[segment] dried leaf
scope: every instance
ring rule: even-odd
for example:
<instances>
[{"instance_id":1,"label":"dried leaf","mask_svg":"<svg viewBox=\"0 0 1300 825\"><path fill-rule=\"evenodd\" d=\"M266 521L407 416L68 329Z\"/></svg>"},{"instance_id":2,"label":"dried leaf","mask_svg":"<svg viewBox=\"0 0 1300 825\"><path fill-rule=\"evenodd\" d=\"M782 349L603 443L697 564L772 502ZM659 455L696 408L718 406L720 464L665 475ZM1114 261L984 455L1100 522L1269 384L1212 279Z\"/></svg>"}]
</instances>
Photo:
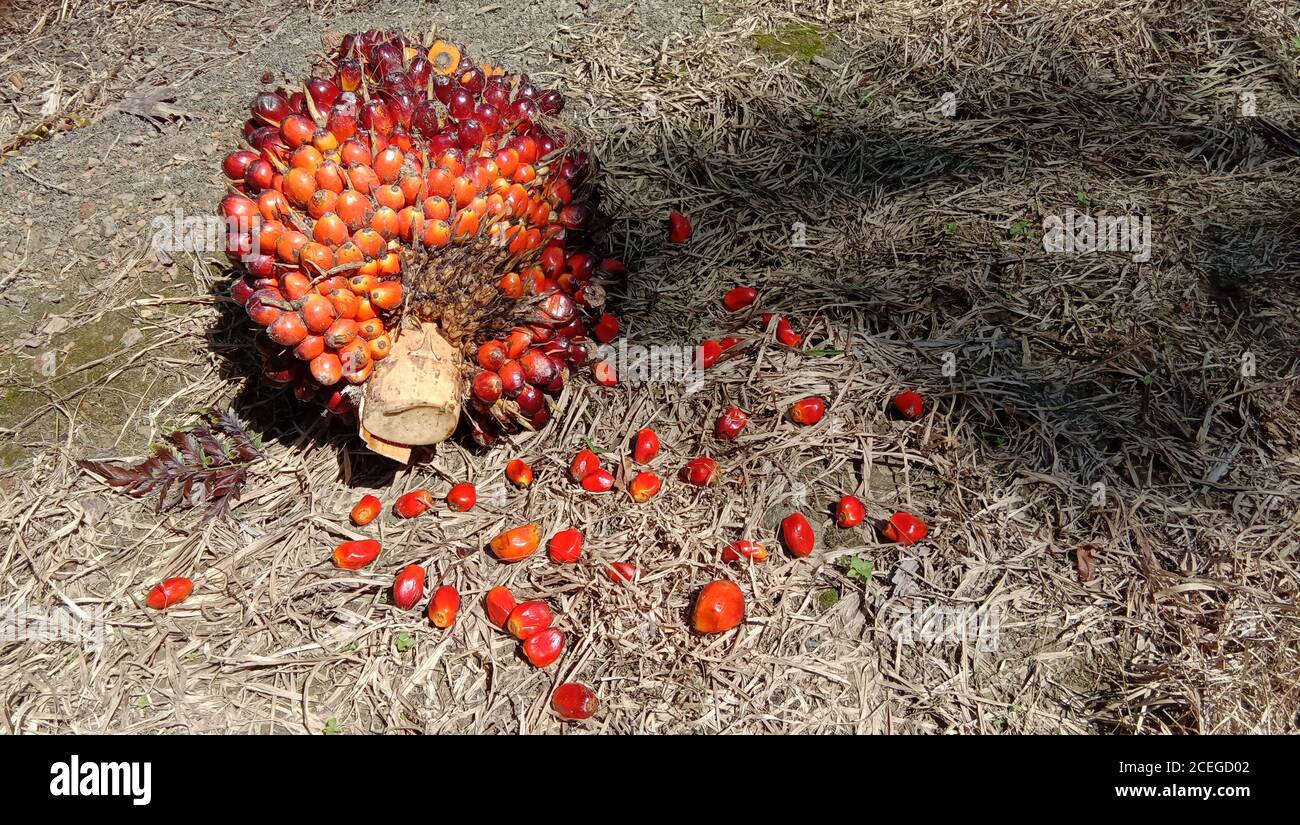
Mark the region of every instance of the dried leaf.
<instances>
[{"instance_id":1,"label":"dried leaf","mask_svg":"<svg viewBox=\"0 0 1300 825\"><path fill-rule=\"evenodd\" d=\"M144 86L136 89L119 103L116 108L120 111L140 117L153 122L165 122L171 119L188 117L190 113L183 109L172 105L177 96L176 90L169 86Z\"/></svg>"},{"instance_id":2,"label":"dried leaf","mask_svg":"<svg viewBox=\"0 0 1300 825\"><path fill-rule=\"evenodd\" d=\"M165 443L155 445L153 455L136 464L86 460L78 463L83 469L102 478L107 485L129 496L140 498L153 494L157 495L157 511L179 507L192 508L210 504L208 516L225 516L247 480L250 465L262 457L260 443L233 414L209 409L203 415L203 421L188 429L172 432Z\"/></svg>"},{"instance_id":3,"label":"dried leaf","mask_svg":"<svg viewBox=\"0 0 1300 825\"><path fill-rule=\"evenodd\" d=\"M1086 583L1094 579L1097 574L1096 548L1089 544L1084 544L1075 549L1075 561L1079 583Z\"/></svg>"}]
</instances>

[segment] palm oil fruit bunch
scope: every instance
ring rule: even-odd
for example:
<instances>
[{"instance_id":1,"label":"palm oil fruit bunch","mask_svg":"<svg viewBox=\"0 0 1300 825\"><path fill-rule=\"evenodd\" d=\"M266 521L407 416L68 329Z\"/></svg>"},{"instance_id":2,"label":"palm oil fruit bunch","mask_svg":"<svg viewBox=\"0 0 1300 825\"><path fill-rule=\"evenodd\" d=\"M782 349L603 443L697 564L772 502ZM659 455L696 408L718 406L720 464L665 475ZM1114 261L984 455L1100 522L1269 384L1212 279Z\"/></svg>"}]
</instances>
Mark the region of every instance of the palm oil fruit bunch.
<instances>
[{"instance_id":1,"label":"palm oil fruit bunch","mask_svg":"<svg viewBox=\"0 0 1300 825\"><path fill-rule=\"evenodd\" d=\"M572 369L587 363L597 344L617 333L617 320L603 310L606 280L624 272L622 263L590 251L597 204L592 160L557 119L566 103L560 93L473 57L449 40L423 42L399 32L370 31L346 36L320 69L298 87L266 90L255 96L243 133L249 148L234 151L223 162L229 190L219 209L228 220L228 252L247 268L231 292L258 326L263 376L274 385L291 386L299 399L321 401L333 412L358 414L360 434L373 449L405 460L412 446L441 442L462 422L478 443L546 424Z\"/></svg>"}]
</instances>

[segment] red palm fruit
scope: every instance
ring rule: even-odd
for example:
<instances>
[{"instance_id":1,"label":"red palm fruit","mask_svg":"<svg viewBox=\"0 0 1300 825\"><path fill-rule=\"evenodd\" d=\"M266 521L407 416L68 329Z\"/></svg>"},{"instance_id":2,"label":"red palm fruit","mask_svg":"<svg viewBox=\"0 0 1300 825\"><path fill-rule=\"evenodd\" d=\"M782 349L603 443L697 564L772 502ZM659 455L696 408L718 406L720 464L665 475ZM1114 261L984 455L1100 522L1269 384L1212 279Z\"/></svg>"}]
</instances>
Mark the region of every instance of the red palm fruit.
<instances>
[{"instance_id":1,"label":"red palm fruit","mask_svg":"<svg viewBox=\"0 0 1300 825\"><path fill-rule=\"evenodd\" d=\"M554 692L551 701L552 710L561 718L567 720L581 720L589 718L599 711L600 701L596 693L586 686L579 683L571 682L560 685Z\"/></svg>"},{"instance_id":2,"label":"red palm fruit","mask_svg":"<svg viewBox=\"0 0 1300 825\"><path fill-rule=\"evenodd\" d=\"M658 493L662 486L662 480L658 475L652 472L639 472L628 486L629 493L636 503L644 503Z\"/></svg>"},{"instance_id":3,"label":"red palm fruit","mask_svg":"<svg viewBox=\"0 0 1300 825\"><path fill-rule=\"evenodd\" d=\"M604 360L592 361L591 372L594 381L598 384L605 387L613 387L618 385L618 380L616 370L611 362Z\"/></svg>"},{"instance_id":4,"label":"red palm fruit","mask_svg":"<svg viewBox=\"0 0 1300 825\"><path fill-rule=\"evenodd\" d=\"M412 564L404 568L396 577L392 589L393 603L399 608L404 610L412 608L422 599L425 589L426 575L423 566Z\"/></svg>"},{"instance_id":5,"label":"red palm fruit","mask_svg":"<svg viewBox=\"0 0 1300 825\"><path fill-rule=\"evenodd\" d=\"M506 476L516 487L523 488L527 488L533 483L534 477L533 470L529 464L520 459L514 459L507 464L506 471Z\"/></svg>"},{"instance_id":6,"label":"red palm fruit","mask_svg":"<svg viewBox=\"0 0 1300 825\"><path fill-rule=\"evenodd\" d=\"M606 571L608 576L612 581L622 583L629 582L633 582L639 574L638 568L632 563L623 561L611 563Z\"/></svg>"},{"instance_id":7,"label":"red palm fruit","mask_svg":"<svg viewBox=\"0 0 1300 825\"><path fill-rule=\"evenodd\" d=\"M788 413L791 420L800 425L809 425L817 423L823 416L825 412L825 403L823 398L812 396L794 402L790 408Z\"/></svg>"},{"instance_id":8,"label":"red palm fruit","mask_svg":"<svg viewBox=\"0 0 1300 825\"><path fill-rule=\"evenodd\" d=\"M788 320L782 316L775 316L771 313L765 313L761 319L761 326L766 330L774 316L777 320L776 331L776 337L779 342L789 347L796 348L802 344L802 337Z\"/></svg>"},{"instance_id":9,"label":"red palm fruit","mask_svg":"<svg viewBox=\"0 0 1300 825\"><path fill-rule=\"evenodd\" d=\"M608 343L618 336L619 328L619 323L617 319L609 313L602 313L598 320L591 330L591 336L601 343Z\"/></svg>"},{"instance_id":10,"label":"red palm fruit","mask_svg":"<svg viewBox=\"0 0 1300 825\"><path fill-rule=\"evenodd\" d=\"M671 243L678 244L682 243L689 239L693 231L692 225L689 219L683 214L676 211L671 211L669 217L669 239Z\"/></svg>"},{"instance_id":11,"label":"red palm fruit","mask_svg":"<svg viewBox=\"0 0 1300 825\"><path fill-rule=\"evenodd\" d=\"M567 529L556 533L551 539L549 545L549 552L551 560L556 563L569 564L576 563L581 556L584 540L584 536L581 531L574 529Z\"/></svg>"},{"instance_id":12,"label":"red palm fruit","mask_svg":"<svg viewBox=\"0 0 1300 825\"><path fill-rule=\"evenodd\" d=\"M781 525L783 542L792 555L798 557L808 557L811 553L816 539L811 525L806 517L798 511L784 518Z\"/></svg>"},{"instance_id":13,"label":"red palm fruit","mask_svg":"<svg viewBox=\"0 0 1300 825\"><path fill-rule=\"evenodd\" d=\"M845 495L837 504L835 517L837 525L842 528L849 528L859 524L865 519L865 506L859 499L851 495Z\"/></svg>"},{"instance_id":14,"label":"red palm fruit","mask_svg":"<svg viewBox=\"0 0 1300 825\"><path fill-rule=\"evenodd\" d=\"M693 613L693 626L697 632L708 634L725 632L738 626L745 619L745 600L742 592L736 584L728 580L716 580L704 586L697 597Z\"/></svg>"},{"instance_id":15,"label":"red palm fruit","mask_svg":"<svg viewBox=\"0 0 1300 825\"><path fill-rule=\"evenodd\" d=\"M165 579L150 590L146 597L146 603L149 608L160 610L183 601L189 597L193 589L193 581L182 576Z\"/></svg>"},{"instance_id":16,"label":"red palm fruit","mask_svg":"<svg viewBox=\"0 0 1300 825\"><path fill-rule=\"evenodd\" d=\"M484 343L479 347L477 354L477 361L484 370L498 371L509 359L504 342L492 340Z\"/></svg>"},{"instance_id":17,"label":"red palm fruit","mask_svg":"<svg viewBox=\"0 0 1300 825\"><path fill-rule=\"evenodd\" d=\"M923 540L928 534L928 526L920 519L914 515L906 512L895 512L881 527L882 534L887 541L896 542L909 546Z\"/></svg>"},{"instance_id":18,"label":"red palm fruit","mask_svg":"<svg viewBox=\"0 0 1300 825\"><path fill-rule=\"evenodd\" d=\"M473 508L477 499L476 489L473 484L466 482L453 485L449 491L446 498L448 504L452 509L463 512Z\"/></svg>"},{"instance_id":19,"label":"red palm fruit","mask_svg":"<svg viewBox=\"0 0 1300 825\"><path fill-rule=\"evenodd\" d=\"M554 663L559 658L563 651L565 643L565 635L561 630L554 628L548 628L522 642L521 648L525 656L534 667L544 668Z\"/></svg>"},{"instance_id":20,"label":"red palm fruit","mask_svg":"<svg viewBox=\"0 0 1300 825\"><path fill-rule=\"evenodd\" d=\"M429 509L433 503L432 494L426 489L422 488L407 493L398 498L394 506L394 510L399 517L406 518L412 518L420 515Z\"/></svg>"},{"instance_id":21,"label":"red palm fruit","mask_svg":"<svg viewBox=\"0 0 1300 825\"><path fill-rule=\"evenodd\" d=\"M915 391L907 390L896 396L892 402L895 409L903 418L910 420L917 420L922 417L924 409L923 397Z\"/></svg>"},{"instance_id":22,"label":"red palm fruit","mask_svg":"<svg viewBox=\"0 0 1300 825\"><path fill-rule=\"evenodd\" d=\"M591 449L582 449L572 461L569 470L570 479L580 483L588 476L600 468L600 459Z\"/></svg>"},{"instance_id":23,"label":"red palm fruit","mask_svg":"<svg viewBox=\"0 0 1300 825\"><path fill-rule=\"evenodd\" d=\"M522 369L527 382L536 387L545 387L553 381L557 373L556 364L541 348L532 348L519 359L519 363Z\"/></svg>"},{"instance_id":24,"label":"red palm fruit","mask_svg":"<svg viewBox=\"0 0 1300 825\"><path fill-rule=\"evenodd\" d=\"M582 487L589 492L598 493L608 492L613 486L615 481L614 476L608 471L602 468L594 471L586 476L581 483Z\"/></svg>"},{"instance_id":25,"label":"red palm fruit","mask_svg":"<svg viewBox=\"0 0 1300 825\"><path fill-rule=\"evenodd\" d=\"M752 305L757 298L758 292L754 287L736 287L725 294L723 299L724 307L731 312L737 312Z\"/></svg>"},{"instance_id":26,"label":"red palm fruit","mask_svg":"<svg viewBox=\"0 0 1300 825\"><path fill-rule=\"evenodd\" d=\"M526 640L549 628L553 621L553 613L546 601L533 600L520 603L511 611L505 623L506 630L520 640Z\"/></svg>"},{"instance_id":27,"label":"red palm fruit","mask_svg":"<svg viewBox=\"0 0 1300 825\"><path fill-rule=\"evenodd\" d=\"M493 538L490 543L490 549L497 558L506 562L512 562L521 560L530 556L536 551L540 543L541 535L540 527L533 522L506 531Z\"/></svg>"},{"instance_id":28,"label":"red palm fruit","mask_svg":"<svg viewBox=\"0 0 1300 825\"><path fill-rule=\"evenodd\" d=\"M247 150L240 150L228 154L223 161L223 170L227 176L233 180L243 180L248 167L259 159L258 153Z\"/></svg>"},{"instance_id":29,"label":"red palm fruit","mask_svg":"<svg viewBox=\"0 0 1300 825\"><path fill-rule=\"evenodd\" d=\"M380 541L373 539L367 539L343 542L335 548L333 555L334 562L340 569L357 570L365 567L376 559L380 551Z\"/></svg>"},{"instance_id":30,"label":"red palm fruit","mask_svg":"<svg viewBox=\"0 0 1300 825\"><path fill-rule=\"evenodd\" d=\"M506 586L496 586L488 591L484 599L486 612L489 620L494 626L505 628L507 620L516 607L517 603L511 591Z\"/></svg>"},{"instance_id":31,"label":"red palm fruit","mask_svg":"<svg viewBox=\"0 0 1300 825\"><path fill-rule=\"evenodd\" d=\"M350 514L351 522L358 526L365 526L374 520L380 513L382 509L382 504L379 498L373 495L366 495L355 505Z\"/></svg>"},{"instance_id":32,"label":"red palm fruit","mask_svg":"<svg viewBox=\"0 0 1300 825\"><path fill-rule=\"evenodd\" d=\"M503 382L497 373L484 370L477 373L472 380L472 390L475 397L485 404L490 405L494 403L501 397L503 390Z\"/></svg>"},{"instance_id":33,"label":"red palm fruit","mask_svg":"<svg viewBox=\"0 0 1300 825\"><path fill-rule=\"evenodd\" d=\"M709 486L716 483L718 475L718 465L713 459L706 457L698 457L689 461L683 469L683 479L696 486Z\"/></svg>"},{"instance_id":34,"label":"red palm fruit","mask_svg":"<svg viewBox=\"0 0 1300 825\"><path fill-rule=\"evenodd\" d=\"M749 420L749 415L737 407L731 407L720 416L715 425L715 436L720 439L728 440L734 439L747 424Z\"/></svg>"},{"instance_id":35,"label":"red palm fruit","mask_svg":"<svg viewBox=\"0 0 1300 825\"><path fill-rule=\"evenodd\" d=\"M699 350L699 363L703 369L711 368L719 359L723 351L719 342L713 339L708 339L701 343Z\"/></svg>"},{"instance_id":36,"label":"red palm fruit","mask_svg":"<svg viewBox=\"0 0 1300 825\"><path fill-rule=\"evenodd\" d=\"M649 428L643 428L636 433L633 443L633 457L636 462L642 464L649 464L660 452L660 442L656 432Z\"/></svg>"},{"instance_id":37,"label":"red palm fruit","mask_svg":"<svg viewBox=\"0 0 1300 825\"><path fill-rule=\"evenodd\" d=\"M722 560L727 563L738 562L742 557L757 563L765 562L769 556L766 548L750 540L740 540L723 549Z\"/></svg>"},{"instance_id":38,"label":"red palm fruit","mask_svg":"<svg viewBox=\"0 0 1300 825\"><path fill-rule=\"evenodd\" d=\"M433 626L444 629L450 627L454 624L460 605L460 596L457 590L449 585L444 585L435 592L430 602L428 610L428 616Z\"/></svg>"}]
</instances>

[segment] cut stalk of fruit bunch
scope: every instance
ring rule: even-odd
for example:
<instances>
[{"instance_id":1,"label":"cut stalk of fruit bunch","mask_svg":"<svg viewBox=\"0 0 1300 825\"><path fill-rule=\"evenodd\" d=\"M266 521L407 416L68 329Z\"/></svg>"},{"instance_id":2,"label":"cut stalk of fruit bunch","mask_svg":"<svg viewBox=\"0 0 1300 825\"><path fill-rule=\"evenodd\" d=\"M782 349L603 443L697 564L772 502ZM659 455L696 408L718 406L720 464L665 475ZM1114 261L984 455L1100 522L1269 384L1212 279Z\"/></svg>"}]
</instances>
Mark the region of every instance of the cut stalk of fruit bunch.
<instances>
[{"instance_id":1,"label":"cut stalk of fruit bunch","mask_svg":"<svg viewBox=\"0 0 1300 825\"><path fill-rule=\"evenodd\" d=\"M250 146L225 156L222 167L230 182L219 211L241 221L229 249L248 269L230 291L265 332L259 337L266 380L341 413L357 413L359 433L371 448L405 462L414 446L441 442L460 426L480 444L545 425L573 367L588 365L596 341L607 342L618 334L618 321L603 308L607 284L623 276L623 263L590 250L599 221L595 167L578 133L557 121L565 103L560 93L539 88L531 79L480 62L452 42L424 42L397 33L372 31L345 37L321 76L309 78L300 91L268 90L256 95L244 133Z\"/></svg>"}]
</instances>

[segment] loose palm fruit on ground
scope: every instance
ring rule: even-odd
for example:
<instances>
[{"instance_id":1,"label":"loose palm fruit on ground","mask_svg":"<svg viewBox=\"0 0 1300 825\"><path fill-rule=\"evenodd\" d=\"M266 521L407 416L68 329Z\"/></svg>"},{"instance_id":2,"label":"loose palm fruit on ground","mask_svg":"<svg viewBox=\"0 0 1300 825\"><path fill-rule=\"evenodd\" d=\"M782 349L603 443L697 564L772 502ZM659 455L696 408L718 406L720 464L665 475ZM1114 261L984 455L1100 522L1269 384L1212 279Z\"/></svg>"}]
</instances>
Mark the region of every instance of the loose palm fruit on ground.
<instances>
[{"instance_id":1,"label":"loose palm fruit on ground","mask_svg":"<svg viewBox=\"0 0 1300 825\"><path fill-rule=\"evenodd\" d=\"M690 220L683 214L676 211L672 211L669 216L669 239L671 243L678 244L683 243L690 238L693 228Z\"/></svg>"},{"instance_id":2,"label":"loose palm fruit on ground","mask_svg":"<svg viewBox=\"0 0 1300 825\"><path fill-rule=\"evenodd\" d=\"M423 597L425 588L426 576L424 568L419 565L413 564L407 566L397 575L392 590L394 604L401 609L409 609L415 606Z\"/></svg>"},{"instance_id":3,"label":"loose palm fruit on ground","mask_svg":"<svg viewBox=\"0 0 1300 825\"><path fill-rule=\"evenodd\" d=\"M725 632L739 625L745 618L745 601L742 591L735 583L727 580L716 580L708 584L702 589L697 597L693 613L693 626L697 632L708 634Z\"/></svg>"},{"instance_id":4,"label":"loose palm fruit on ground","mask_svg":"<svg viewBox=\"0 0 1300 825\"><path fill-rule=\"evenodd\" d=\"M447 494L447 502L452 509L463 512L473 508L477 500L476 488L473 484L465 482L454 485Z\"/></svg>"},{"instance_id":5,"label":"loose palm fruit on ground","mask_svg":"<svg viewBox=\"0 0 1300 825\"><path fill-rule=\"evenodd\" d=\"M642 464L649 464L660 452L660 442L656 432L649 428L643 428L637 432L634 438L633 449L633 457L636 462Z\"/></svg>"},{"instance_id":6,"label":"loose palm fruit on ground","mask_svg":"<svg viewBox=\"0 0 1300 825\"><path fill-rule=\"evenodd\" d=\"M589 492L601 493L609 491L613 487L615 480L613 475L607 470L600 468L587 475L582 481L582 487Z\"/></svg>"},{"instance_id":7,"label":"loose palm fruit on ground","mask_svg":"<svg viewBox=\"0 0 1300 825\"><path fill-rule=\"evenodd\" d=\"M172 577L164 580L152 588L146 596L146 603L149 608L160 610L183 601L189 597L193 589L193 583L189 578L181 577Z\"/></svg>"},{"instance_id":8,"label":"loose palm fruit on ground","mask_svg":"<svg viewBox=\"0 0 1300 825\"><path fill-rule=\"evenodd\" d=\"M584 537L581 531L574 529L566 529L555 534L551 539L549 545L550 558L557 563L569 564L576 563L579 559L583 550Z\"/></svg>"},{"instance_id":9,"label":"loose palm fruit on ground","mask_svg":"<svg viewBox=\"0 0 1300 825\"><path fill-rule=\"evenodd\" d=\"M374 495L366 495L355 505L350 514L352 523L358 526L365 526L374 520L380 513L382 509L382 501Z\"/></svg>"},{"instance_id":10,"label":"loose palm fruit on ground","mask_svg":"<svg viewBox=\"0 0 1300 825\"><path fill-rule=\"evenodd\" d=\"M506 471L506 475L511 483L520 488L527 488L533 483L534 475L532 467L521 459L514 459L507 464Z\"/></svg>"},{"instance_id":11,"label":"loose palm fruit on ground","mask_svg":"<svg viewBox=\"0 0 1300 825\"><path fill-rule=\"evenodd\" d=\"M519 561L532 555L538 548L541 538L540 528L537 524L529 523L506 531L493 538L490 543L490 549L497 558L503 561L510 562Z\"/></svg>"},{"instance_id":12,"label":"loose palm fruit on ground","mask_svg":"<svg viewBox=\"0 0 1300 825\"><path fill-rule=\"evenodd\" d=\"M723 348L718 340L708 339L701 343L698 351L699 365L704 369L708 369L717 363L723 352Z\"/></svg>"},{"instance_id":13,"label":"loose palm fruit on ground","mask_svg":"<svg viewBox=\"0 0 1300 825\"><path fill-rule=\"evenodd\" d=\"M750 540L740 540L723 549L722 560L727 563L737 562L742 558L748 559L756 563L767 561L768 553L766 548Z\"/></svg>"},{"instance_id":14,"label":"loose palm fruit on ground","mask_svg":"<svg viewBox=\"0 0 1300 825\"><path fill-rule=\"evenodd\" d=\"M785 518L782 522L782 539L789 552L795 557L806 557L810 555L814 547L815 537L812 526L803 514L795 512Z\"/></svg>"},{"instance_id":15,"label":"loose palm fruit on ground","mask_svg":"<svg viewBox=\"0 0 1300 825\"><path fill-rule=\"evenodd\" d=\"M758 291L752 287L745 286L732 289L725 294L723 299L724 307L730 312L737 312L752 305L758 296Z\"/></svg>"},{"instance_id":16,"label":"loose palm fruit on ground","mask_svg":"<svg viewBox=\"0 0 1300 825\"><path fill-rule=\"evenodd\" d=\"M505 624L506 630L520 640L526 640L550 627L554 617L549 605L545 601L533 600L520 603L510 613Z\"/></svg>"},{"instance_id":17,"label":"loose palm fruit on ground","mask_svg":"<svg viewBox=\"0 0 1300 825\"><path fill-rule=\"evenodd\" d=\"M688 462L683 469L683 479L696 486L709 486L716 483L718 475L718 466L715 460L708 457L698 457Z\"/></svg>"},{"instance_id":18,"label":"loose palm fruit on ground","mask_svg":"<svg viewBox=\"0 0 1300 825\"><path fill-rule=\"evenodd\" d=\"M554 712L564 720L581 720L589 718L599 711L600 700L593 690L579 683L570 682L560 685L552 695L551 706Z\"/></svg>"},{"instance_id":19,"label":"loose palm fruit on ground","mask_svg":"<svg viewBox=\"0 0 1300 825\"><path fill-rule=\"evenodd\" d=\"M821 397L812 396L794 402L789 410L789 417L796 423L802 425L809 425L817 423L825 414L825 402Z\"/></svg>"},{"instance_id":20,"label":"loose palm fruit on ground","mask_svg":"<svg viewBox=\"0 0 1300 825\"><path fill-rule=\"evenodd\" d=\"M533 666L539 668L544 668L554 663L559 658L563 651L565 643L565 634L558 629L552 627L528 638L521 645L523 653Z\"/></svg>"},{"instance_id":21,"label":"loose palm fruit on ground","mask_svg":"<svg viewBox=\"0 0 1300 825\"><path fill-rule=\"evenodd\" d=\"M662 486L662 480L656 473L646 471L638 473L628 486L629 493L636 503L644 503L658 493Z\"/></svg>"},{"instance_id":22,"label":"loose palm fruit on ground","mask_svg":"<svg viewBox=\"0 0 1300 825\"><path fill-rule=\"evenodd\" d=\"M428 609L428 616L432 624L436 627L445 629L452 626L455 621L460 605L460 595L454 587L445 584L435 592Z\"/></svg>"},{"instance_id":23,"label":"loose palm fruit on ground","mask_svg":"<svg viewBox=\"0 0 1300 825\"><path fill-rule=\"evenodd\" d=\"M497 586L489 590L484 599L486 612L490 622L497 627L505 628L508 617L516 607L517 603L511 591L506 586Z\"/></svg>"},{"instance_id":24,"label":"loose palm fruit on ground","mask_svg":"<svg viewBox=\"0 0 1300 825\"><path fill-rule=\"evenodd\" d=\"M802 337L788 320L781 316L776 316L771 313L766 313L761 318L761 327L766 331L773 317L777 319L776 330L776 337L779 342L789 347L796 348L802 344Z\"/></svg>"},{"instance_id":25,"label":"loose palm fruit on ground","mask_svg":"<svg viewBox=\"0 0 1300 825\"><path fill-rule=\"evenodd\" d=\"M737 407L730 407L720 416L715 425L715 436L720 439L727 440L734 439L746 425L749 420L749 415Z\"/></svg>"},{"instance_id":26,"label":"loose palm fruit on ground","mask_svg":"<svg viewBox=\"0 0 1300 825\"><path fill-rule=\"evenodd\" d=\"M380 551L380 541L373 539L367 539L343 542L336 547L333 554L333 560L340 569L357 570L365 567L376 559Z\"/></svg>"},{"instance_id":27,"label":"loose palm fruit on ground","mask_svg":"<svg viewBox=\"0 0 1300 825\"><path fill-rule=\"evenodd\" d=\"M571 463L569 470L570 479L579 484L592 473L600 468L600 459L591 449L582 449L575 457Z\"/></svg>"},{"instance_id":28,"label":"loose palm fruit on ground","mask_svg":"<svg viewBox=\"0 0 1300 825\"><path fill-rule=\"evenodd\" d=\"M916 420L922 417L924 409L924 401L920 394L912 390L908 390L901 393L894 398L892 403L899 415L908 420Z\"/></svg>"},{"instance_id":29,"label":"loose palm fruit on ground","mask_svg":"<svg viewBox=\"0 0 1300 825\"><path fill-rule=\"evenodd\" d=\"M881 533L887 541L896 542L906 545L912 545L924 539L928 534L928 526L920 519L914 515L906 512L896 512L881 526Z\"/></svg>"},{"instance_id":30,"label":"loose palm fruit on ground","mask_svg":"<svg viewBox=\"0 0 1300 825\"><path fill-rule=\"evenodd\" d=\"M240 222L229 250L250 271L231 288L269 345L263 372L274 385L294 386L297 397L332 402L337 392L350 403L329 403L328 409L357 412L358 432L371 448L405 462L412 446L446 440L464 418L466 432L481 445L547 423L549 408L525 413L515 401L521 365L538 393L559 394L574 367L588 363L590 340L607 341L617 333L617 321L604 309L606 285L624 276L623 264L591 251L597 215L596 169L578 134L560 120L564 96L476 58L449 41L373 31L346 36L299 93L271 89L256 95L244 133L250 145L222 159L229 190L219 206L222 215ZM361 328L363 343L354 346L349 321ZM303 365L290 370L279 361L301 355ZM514 330L534 332L520 347ZM540 348L560 336L566 347Z\"/></svg>"},{"instance_id":31,"label":"loose palm fruit on ground","mask_svg":"<svg viewBox=\"0 0 1300 825\"><path fill-rule=\"evenodd\" d=\"M630 582L634 581L638 574L638 568L633 563L620 561L611 563L607 572L610 579L616 582Z\"/></svg>"},{"instance_id":32,"label":"loose palm fruit on ground","mask_svg":"<svg viewBox=\"0 0 1300 825\"><path fill-rule=\"evenodd\" d=\"M432 494L426 489L419 489L405 494L398 498L394 506L395 513L402 518L413 518L426 512L433 504Z\"/></svg>"},{"instance_id":33,"label":"loose palm fruit on ground","mask_svg":"<svg viewBox=\"0 0 1300 825\"><path fill-rule=\"evenodd\" d=\"M842 528L849 528L861 524L865 517L865 507L859 499L851 495L845 495L837 504L835 518L837 525Z\"/></svg>"}]
</instances>

